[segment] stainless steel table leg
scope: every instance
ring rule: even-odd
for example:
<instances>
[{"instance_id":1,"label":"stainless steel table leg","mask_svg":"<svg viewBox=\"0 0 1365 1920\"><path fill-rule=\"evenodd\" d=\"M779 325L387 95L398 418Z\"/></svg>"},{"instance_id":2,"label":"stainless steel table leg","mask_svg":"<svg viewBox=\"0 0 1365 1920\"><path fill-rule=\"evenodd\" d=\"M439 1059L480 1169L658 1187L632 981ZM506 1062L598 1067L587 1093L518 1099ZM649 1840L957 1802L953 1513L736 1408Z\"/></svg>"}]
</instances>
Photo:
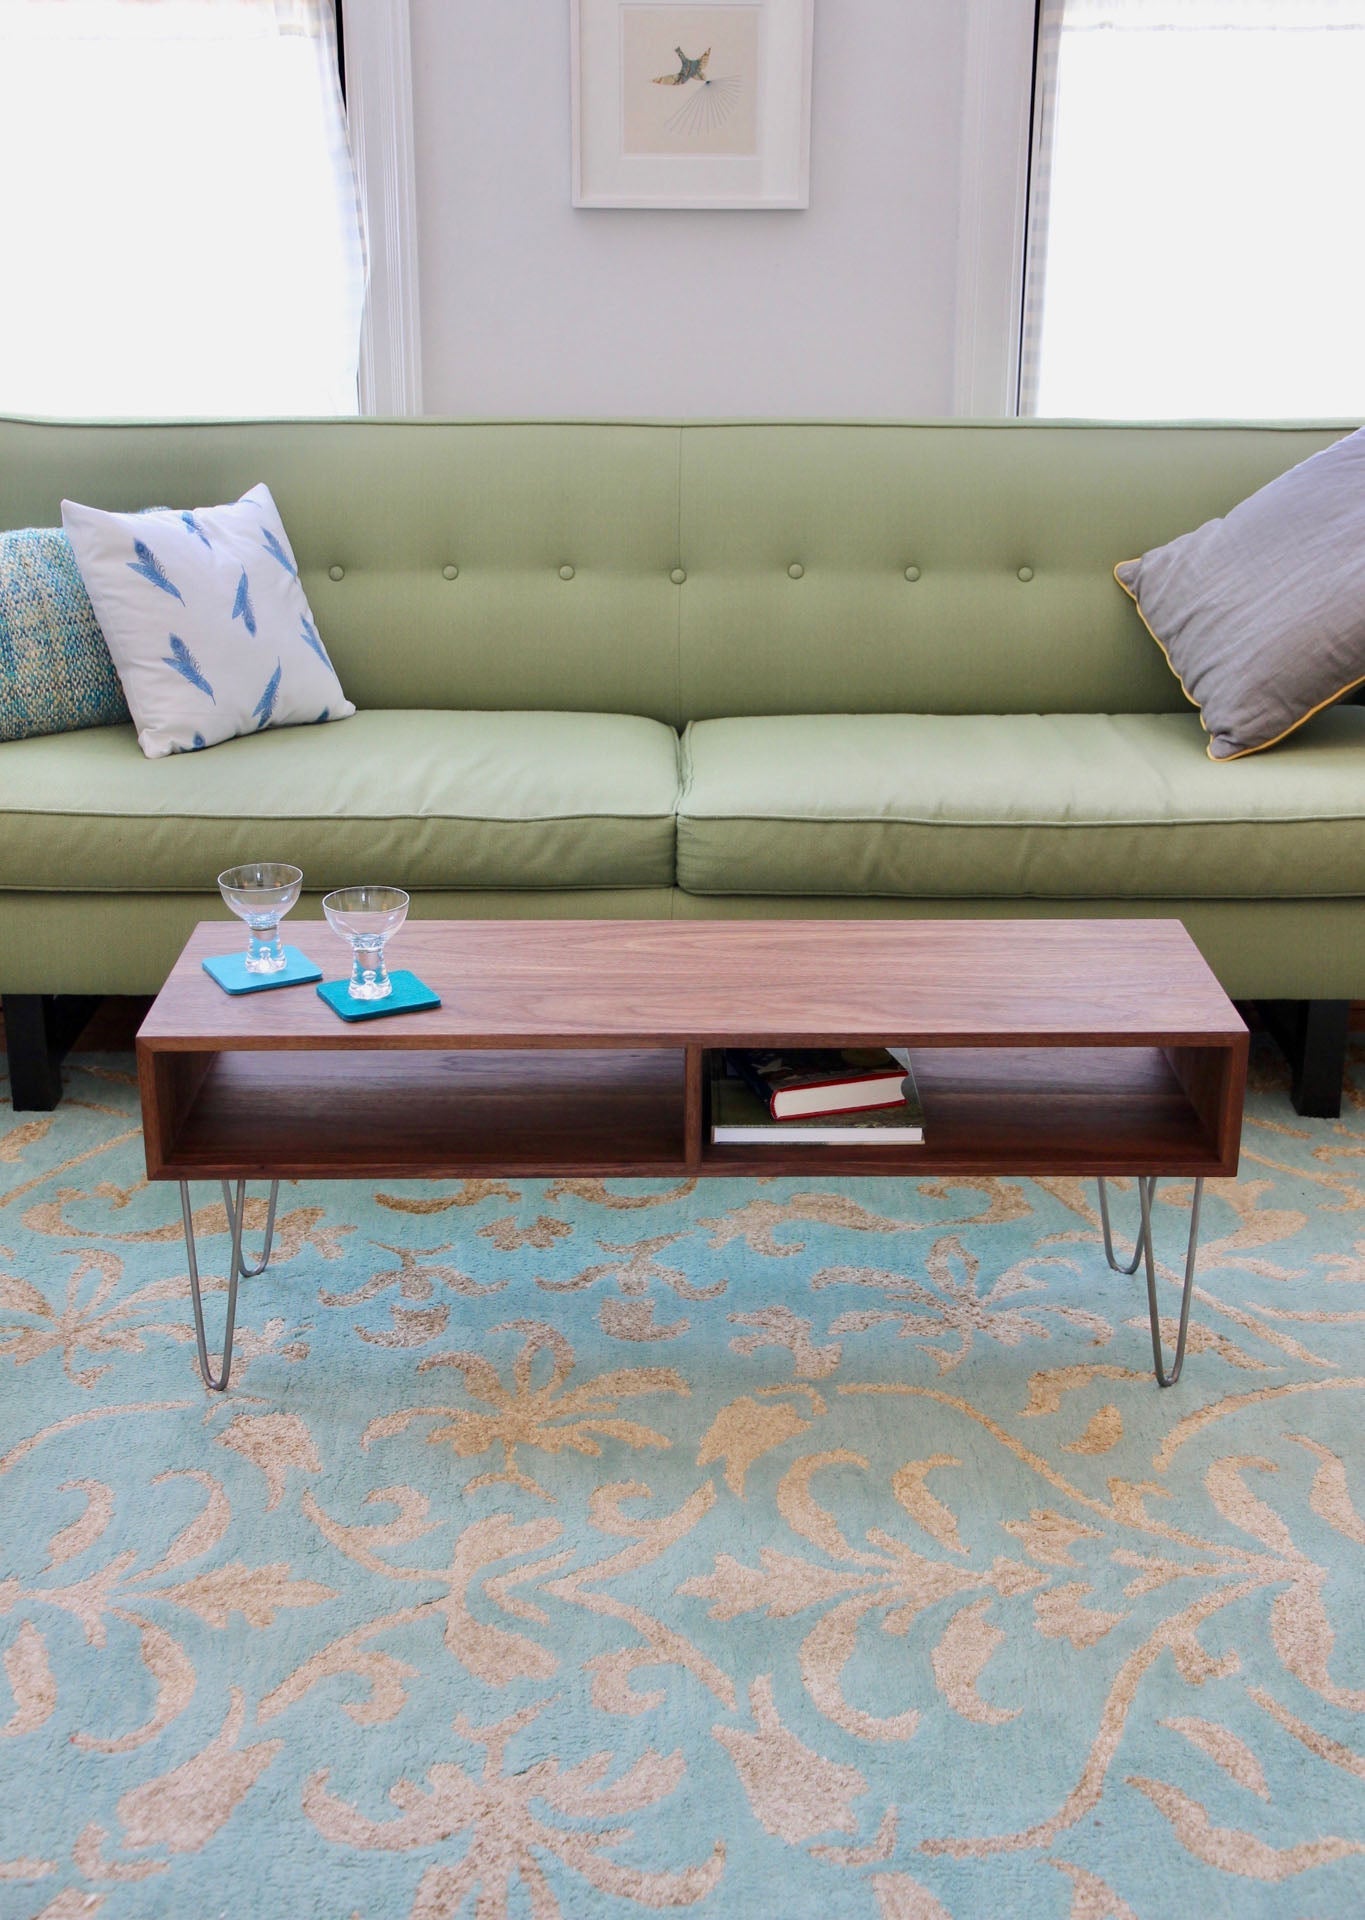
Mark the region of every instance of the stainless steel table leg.
<instances>
[{"instance_id":1,"label":"stainless steel table leg","mask_svg":"<svg viewBox=\"0 0 1365 1920\"><path fill-rule=\"evenodd\" d=\"M1174 1385L1180 1377L1185 1353L1197 1253L1199 1224L1204 1184L1203 1177L1195 1179L1187 1246L1180 1315L1174 1357L1169 1373L1164 1369L1152 1234L1151 1208L1157 1182L1155 1175L1137 1180L1141 1218L1137 1241L1131 1263L1121 1265L1115 1256L1110 1228L1105 1179L1099 1179L1098 1184L1106 1257L1113 1271L1132 1275L1140 1259L1144 1261L1155 1378L1162 1389Z\"/></svg>"},{"instance_id":2,"label":"stainless steel table leg","mask_svg":"<svg viewBox=\"0 0 1365 1920\"><path fill-rule=\"evenodd\" d=\"M256 1266L239 1265L238 1270L241 1278L253 1278L263 1274L269 1263L272 1251L280 1181L276 1180L270 1186L265 1237L262 1257ZM224 1204L230 1233L236 1233L235 1214L230 1182L224 1179L222 1186ZM239 1181L238 1186L239 1200L245 1183Z\"/></svg>"},{"instance_id":3,"label":"stainless steel table leg","mask_svg":"<svg viewBox=\"0 0 1365 1920\"><path fill-rule=\"evenodd\" d=\"M1144 1247L1144 1233L1140 1230L1131 1261L1122 1265L1116 1257L1113 1244L1107 1193L1107 1180L1103 1177L1099 1177L1097 1183L1106 1258L1112 1270L1125 1275L1132 1275L1141 1261ZM1141 1190L1144 1177L1139 1176L1139 1186Z\"/></svg>"},{"instance_id":4,"label":"stainless steel table leg","mask_svg":"<svg viewBox=\"0 0 1365 1920\"><path fill-rule=\"evenodd\" d=\"M242 1249L246 1181L237 1181L235 1204L232 1200L228 1183L223 1183L224 1199L231 1239L227 1308L220 1375L214 1376L208 1357L196 1243L188 1182L179 1182L200 1369L206 1386L215 1391L225 1391L230 1378L238 1286L241 1277L252 1277L264 1271L271 1254L279 1182L272 1182L264 1254L258 1267L243 1266Z\"/></svg>"}]
</instances>

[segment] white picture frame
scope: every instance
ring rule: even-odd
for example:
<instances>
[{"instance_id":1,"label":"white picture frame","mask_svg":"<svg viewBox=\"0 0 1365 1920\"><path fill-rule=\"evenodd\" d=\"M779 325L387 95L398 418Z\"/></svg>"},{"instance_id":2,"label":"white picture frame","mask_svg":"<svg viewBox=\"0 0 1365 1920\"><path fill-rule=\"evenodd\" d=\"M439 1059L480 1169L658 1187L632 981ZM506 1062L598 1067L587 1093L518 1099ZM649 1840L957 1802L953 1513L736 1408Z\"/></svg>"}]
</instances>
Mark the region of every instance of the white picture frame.
<instances>
[{"instance_id":1,"label":"white picture frame","mask_svg":"<svg viewBox=\"0 0 1365 1920\"><path fill-rule=\"evenodd\" d=\"M577 208L803 209L809 206L809 134L813 0L571 0L572 126L572 200Z\"/></svg>"}]
</instances>

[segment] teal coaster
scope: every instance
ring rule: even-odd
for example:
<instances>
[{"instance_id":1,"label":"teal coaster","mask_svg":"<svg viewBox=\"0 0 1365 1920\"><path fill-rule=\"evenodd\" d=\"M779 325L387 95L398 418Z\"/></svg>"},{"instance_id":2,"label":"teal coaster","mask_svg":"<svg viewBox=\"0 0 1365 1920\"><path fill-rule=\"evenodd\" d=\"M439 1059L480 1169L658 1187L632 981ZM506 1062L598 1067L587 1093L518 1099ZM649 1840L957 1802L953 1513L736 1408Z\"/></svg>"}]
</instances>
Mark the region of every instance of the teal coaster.
<instances>
[{"instance_id":1,"label":"teal coaster","mask_svg":"<svg viewBox=\"0 0 1365 1920\"><path fill-rule=\"evenodd\" d=\"M349 978L320 984L316 989L317 993L339 1017L347 1021L357 1021L441 1007L440 996L408 970L395 970L390 973L392 993L382 1001L368 1002L350 999Z\"/></svg>"},{"instance_id":2,"label":"teal coaster","mask_svg":"<svg viewBox=\"0 0 1365 1920\"><path fill-rule=\"evenodd\" d=\"M247 972L244 952L206 958L202 963L204 969L225 992L235 995L321 981L323 971L296 948L285 944L286 965L283 969L268 975Z\"/></svg>"}]
</instances>

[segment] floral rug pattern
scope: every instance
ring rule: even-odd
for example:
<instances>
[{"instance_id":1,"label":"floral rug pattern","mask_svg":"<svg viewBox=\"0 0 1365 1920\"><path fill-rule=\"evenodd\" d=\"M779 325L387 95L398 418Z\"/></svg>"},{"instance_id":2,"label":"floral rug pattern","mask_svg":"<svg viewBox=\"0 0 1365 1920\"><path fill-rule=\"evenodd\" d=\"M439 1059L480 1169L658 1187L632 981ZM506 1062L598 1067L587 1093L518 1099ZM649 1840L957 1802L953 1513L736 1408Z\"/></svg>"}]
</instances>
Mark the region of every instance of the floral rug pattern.
<instances>
[{"instance_id":1,"label":"floral rug pattern","mask_svg":"<svg viewBox=\"0 0 1365 1920\"><path fill-rule=\"evenodd\" d=\"M1105 1268L1093 1186L1071 1181L468 1182L286 1185L271 1269L242 1285L235 1375L223 1397L199 1384L176 1189L145 1184L131 1061L119 1055L70 1062L67 1099L53 1116L0 1113L0 1915L7 1920L287 1915L319 1920L622 1920L648 1912L784 1920L1165 1920L1188 1914L1343 1920L1365 1905L1365 1061L1357 1050L1341 1122L1296 1119L1270 1055L1257 1053L1239 1180L1209 1184L1188 1363L1170 1393L1153 1384L1142 1285ZM1191 1188L1172 1181L1153 1210L1164 1290L1175 1312ZM219 1192L196 1189L202 1263L221 1273L229 1241ZM1129 1233L1137 1195L1121 1182L1115 1210ZM213 1341L225 1303L221 1279L207 1302Z\"/></svg>"}]
</instances>

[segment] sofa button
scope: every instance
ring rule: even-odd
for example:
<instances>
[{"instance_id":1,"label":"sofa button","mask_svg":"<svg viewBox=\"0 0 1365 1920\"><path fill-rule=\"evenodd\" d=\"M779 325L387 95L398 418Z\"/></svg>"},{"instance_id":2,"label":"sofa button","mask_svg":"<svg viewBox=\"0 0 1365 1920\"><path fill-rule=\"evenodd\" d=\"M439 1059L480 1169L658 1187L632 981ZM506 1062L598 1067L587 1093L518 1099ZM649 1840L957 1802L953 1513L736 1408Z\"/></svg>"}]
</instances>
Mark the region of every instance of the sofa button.
<instances>
[{"instance_id":1,"label":"sofa button","mask_svg":"<svg viewBox=\"0 0 1365 1920\"><path fill-rule=\"evenodd\" d=\"M921 571L918 566L912 565L904 568L904 576L907 581L913 583L918 581L921 576Z\"/></svg>"},{"instance_id":2,"label":"sofa button","mask_svg":"<svg viewBox=\"0 0 1365 1920\"><path fill-rule=\"evenodd\" d=\"M1017 572L1018 579L1023 583L1027 583L1032 581L1034 577L1033 569L1027 566L1021 566Z\"/></svg>"},{"instance_id":3,"label":"sofa button","mask_svg":"<svg viewBox=\"0 0 1365 1920\"><path fill-rule=\"evenodd\" d=\"M681 567L675 567L670 574L670 579L672 583L679 586L685 583L687 576L686 571Z\"/></svg>"},{"instance_id":4,"label":"sofa button","mask_svg":"<svg viewBox=\"0 0 1365 1920\"><path fill-rule=\"evenodd\" d=\"M344 577L345 569L339 565L333 565L328 570L329 578L334 582L340 582Z\"/></svg>"},{"instance_id":5,"label":"sofa button","mask_svg":"<svg viewBox=\"0 0 1365 1920\"><path fill-rule=\"evenodd\" d=\"M800 563L794 562L787 569L789 579L798 580L802 578L804 574L804 568Z\"/></svg>"},{"instance_id":6,"label":"sofa button","mask_svg":"<svg viewBox=\"0 0 1365 1920\"><path fill-rule=\"evenodd\" d=\"M560 579L567 582L572 580L575 576L575 568L571 565L566 563L558 569Z\"/></svg>"},{"instance_id":7,"label":"sofa button","mask_svg":"<svg viewBox=\"0 0 1365 1920\"><path fill-rule=\"evenodd\" d=\"M453 564L447 564L442 570L444 578L448 581L453 581L457 579L459 574L459 569L457 565Z\"/></svg>"}]
</instances>

